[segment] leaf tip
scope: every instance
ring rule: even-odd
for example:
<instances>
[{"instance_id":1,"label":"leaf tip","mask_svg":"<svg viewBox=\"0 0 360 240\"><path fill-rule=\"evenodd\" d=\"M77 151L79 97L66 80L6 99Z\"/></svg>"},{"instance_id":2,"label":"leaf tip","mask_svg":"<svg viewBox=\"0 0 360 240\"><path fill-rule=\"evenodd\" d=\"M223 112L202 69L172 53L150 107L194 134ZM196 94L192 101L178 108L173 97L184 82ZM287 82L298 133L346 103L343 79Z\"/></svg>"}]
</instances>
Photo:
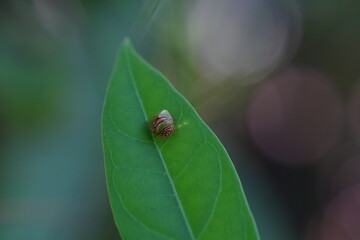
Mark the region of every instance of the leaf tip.
<instances>
[{"instance_id":1,"label":"leaf tip","mask_svg":"<svg viewBox=\"0 0 360 240\"><path fill-rule=\"evenodd\" d=\"M125 49L125 48L129 49L133 49L133 46L130 39L127 37L125 37L122 42L120 48L121 49Z\"/></svg>"},{"instance_id":2,"label":"leaf tip","mask_svg":"<svg viewBox=\"0 0 360 240\"><path fill-rule=\"evenodd\" d=\"M123 40L123 44L126 45L131 45L131 39L130 41L129 37L125 37Z\"/></svg>"}]
</instances>

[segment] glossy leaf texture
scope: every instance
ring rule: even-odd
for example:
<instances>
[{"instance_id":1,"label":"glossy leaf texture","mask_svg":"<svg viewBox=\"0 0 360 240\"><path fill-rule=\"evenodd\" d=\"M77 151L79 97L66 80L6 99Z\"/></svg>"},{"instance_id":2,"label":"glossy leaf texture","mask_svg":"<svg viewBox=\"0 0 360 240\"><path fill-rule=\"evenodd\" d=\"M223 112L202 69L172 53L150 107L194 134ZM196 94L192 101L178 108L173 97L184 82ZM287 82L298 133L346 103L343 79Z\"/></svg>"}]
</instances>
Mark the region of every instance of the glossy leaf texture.
<instances>
[{"instance_id":1,"label":"glossy leaf texture","mask_svg":"<svg viewBox=\"0 0 360 240\"><path fill-rule=\"evenodd\" d=\"M103 143L108 192L115 221L123 240L166 240L170 239L185 240L203 239L212 240L242 239L247 240L259 239L254 221L243 192L238 176L226 151L215 135L201 119L186 99L178 93L162 75L143 60L135 51L127 39L121 45L111 79L109 84L104 107L102 123ZM166 108L173 117L177 133L168 137L165 142L159 137L154 137L145 125L148 118Z\"/></svg>"}]
</instances>

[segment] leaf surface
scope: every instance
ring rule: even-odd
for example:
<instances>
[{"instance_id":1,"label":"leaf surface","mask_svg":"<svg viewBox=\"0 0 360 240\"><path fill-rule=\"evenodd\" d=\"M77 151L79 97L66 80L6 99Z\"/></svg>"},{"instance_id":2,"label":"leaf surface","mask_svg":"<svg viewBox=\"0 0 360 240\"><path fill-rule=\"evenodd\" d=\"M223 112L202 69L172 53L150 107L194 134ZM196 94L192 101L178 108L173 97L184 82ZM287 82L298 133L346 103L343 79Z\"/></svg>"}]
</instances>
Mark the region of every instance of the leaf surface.
<instances>
[{"instance_id":1,"label":"leaf surface","mask_svg":"<svg viewBox=\"0 0 360 240\"><path fill-rule=\"evenodd\" d=\"M128 40L124 40L120 48L108 89L105 101L102 120L103 143L108 192L115 221L123 240L169 239L188 240L200 239L211 240L244 239L248 240L259 239L254 221L245 198L238 176L227 153L215 135L201 119L187 100L179 94L161 74L145 62L135 51ZM161 138L153 136L146 126L147 118L166 108L173 117L177 133L168 137L164 143Z\"/></svg>"}]
</instances>

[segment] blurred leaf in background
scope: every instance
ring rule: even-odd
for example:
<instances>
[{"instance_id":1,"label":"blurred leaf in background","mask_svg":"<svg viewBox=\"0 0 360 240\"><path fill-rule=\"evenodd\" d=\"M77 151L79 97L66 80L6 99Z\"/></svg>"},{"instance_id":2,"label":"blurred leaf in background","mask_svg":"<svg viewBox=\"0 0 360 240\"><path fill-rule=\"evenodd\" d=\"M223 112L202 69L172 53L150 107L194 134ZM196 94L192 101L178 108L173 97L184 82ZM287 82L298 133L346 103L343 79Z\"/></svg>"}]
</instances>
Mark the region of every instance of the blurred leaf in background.
<instances>
[{"instance_id":1,"label":"blurred leaf in background","mask_svg":"<svg viewBox=\"0 0 360 240\"><path fill-rule=\"evenodd\" d=\"M115 53L119 43L134 21L142 6L144 1L37 1L2 1L0 9L0 85L1 147L0 230L0 239L118 239L109 208L105 186L100 135L100 118L105 86L111 70Z\"/></svg>"}]
</instances>

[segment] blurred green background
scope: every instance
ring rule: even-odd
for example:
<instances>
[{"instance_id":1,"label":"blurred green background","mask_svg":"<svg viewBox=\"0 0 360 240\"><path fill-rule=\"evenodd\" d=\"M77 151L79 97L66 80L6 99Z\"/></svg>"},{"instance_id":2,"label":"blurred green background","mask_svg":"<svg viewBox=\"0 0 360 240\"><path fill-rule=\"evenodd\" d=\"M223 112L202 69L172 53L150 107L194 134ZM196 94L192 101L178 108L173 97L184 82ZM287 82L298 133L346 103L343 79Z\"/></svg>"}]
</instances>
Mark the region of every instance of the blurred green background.
<instances>
[{"instance_id":1,"label":"blurred green background","mask_svg":"<svg viewBox=\"0 0 360 240\"><path fill-rule=\"evenodd\" d=\"M137 49L148 61L168 77L174 85L194 106L227 148L240 176L247 197L263 240L355 240L360 239L360 124L360 2L353 0L222 0L170 1L144 0L53 0L6 0L0 2L0 239L8 240L27 239L119 239L112 217L106 191L100 131L101 110L107 83L111 73L117 49L125 36L129 36Z\"/></svg>"}]
</instances>

